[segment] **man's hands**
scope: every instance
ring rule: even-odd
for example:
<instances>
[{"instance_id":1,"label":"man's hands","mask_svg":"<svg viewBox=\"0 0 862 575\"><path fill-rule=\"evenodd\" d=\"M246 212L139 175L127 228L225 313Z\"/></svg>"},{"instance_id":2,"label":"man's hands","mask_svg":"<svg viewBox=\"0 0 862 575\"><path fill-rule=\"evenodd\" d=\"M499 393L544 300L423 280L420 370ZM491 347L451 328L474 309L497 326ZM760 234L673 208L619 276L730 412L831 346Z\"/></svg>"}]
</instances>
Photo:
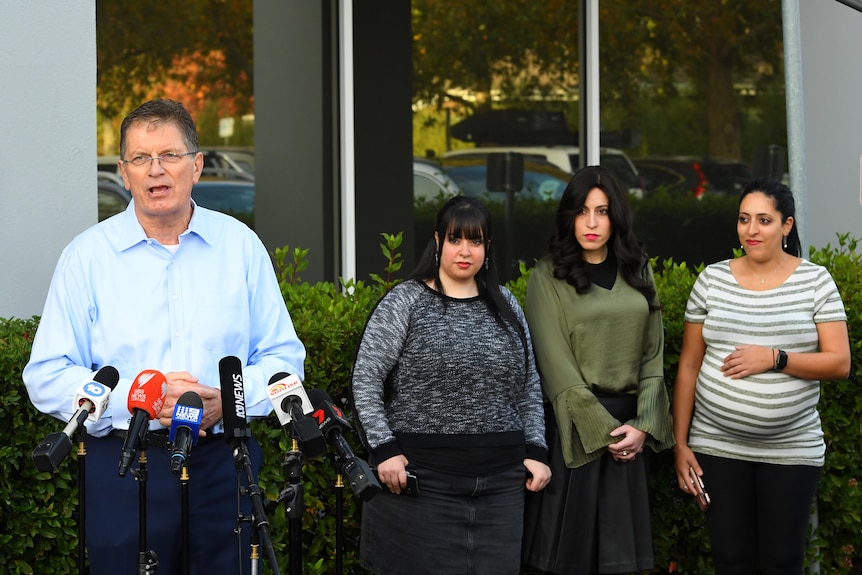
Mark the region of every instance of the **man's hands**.
<instances>
[{"instance_id":1,"label":"man's hands","mask_svg":"<svg viewBox=\"0 0 862 575\"><path fill-rule=\"evenodd\" d=\"M166 427L170 427L174 408L180 396L187 391L192 391L200 395L203 405L203 415L199 435L206 436L206 430L222 419L222 405L220 389L200 384L198 379L187 372L171 372L165 374L168 385L168 390L163 408L158 415L159 423Z\"/></svg>"}]
</instances>

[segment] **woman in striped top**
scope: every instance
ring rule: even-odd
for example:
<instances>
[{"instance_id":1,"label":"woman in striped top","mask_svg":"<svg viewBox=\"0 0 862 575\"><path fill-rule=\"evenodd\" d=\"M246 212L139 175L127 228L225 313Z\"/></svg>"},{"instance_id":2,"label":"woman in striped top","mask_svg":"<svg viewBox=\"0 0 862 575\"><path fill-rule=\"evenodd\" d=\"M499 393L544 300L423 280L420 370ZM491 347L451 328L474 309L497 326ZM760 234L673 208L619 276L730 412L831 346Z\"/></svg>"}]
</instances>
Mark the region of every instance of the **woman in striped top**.
<instances>
[{"instance_id":1,"label":"woman in striped top","mask_svg":"<svg viewBox=\"0 0 862 575\"><path fill-rule=\"evenodd\" d=\"M786 575L802 573L809 515L824 461L825 447L817 405L820 396L819 379L847 378L851 365L845 310L836 286L827 269L800 258L801 247L795 220L793 193L780 182L763 178L747 185L740 198L737 232L746 255L710 265L699 275L687 304L682 348L673 397L676 472L680 488L693 494L689 468L704 479L713 503L706 514L716 575L761 573Z\"/></svg>"}]
</instances>

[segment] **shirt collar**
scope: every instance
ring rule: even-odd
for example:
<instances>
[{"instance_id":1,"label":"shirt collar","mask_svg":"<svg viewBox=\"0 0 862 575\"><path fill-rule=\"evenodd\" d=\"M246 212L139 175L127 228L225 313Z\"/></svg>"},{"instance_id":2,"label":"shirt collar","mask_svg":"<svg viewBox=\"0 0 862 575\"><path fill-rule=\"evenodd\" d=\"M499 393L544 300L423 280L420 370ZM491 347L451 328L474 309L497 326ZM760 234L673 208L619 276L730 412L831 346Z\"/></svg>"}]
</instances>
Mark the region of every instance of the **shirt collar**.
<instances>
[{"instance_id":1,"label":"shirt collar","mask_svg":"<svg viewBox=\"0 0 862 575\"><path fill-rule=\"evenodd\" d=\"M132 247L141 242L146 242L148 238L135 213L134 206L134 200L131 200L126 210L111 219L115 248L119 251L123 251ZM216 221L211 210L198 206L192 199L193 209L192 216L187 229L179 235L182 237L191 234L196 235L207 244L211 244L216 232Z\"/></svg>"}]
</instances>

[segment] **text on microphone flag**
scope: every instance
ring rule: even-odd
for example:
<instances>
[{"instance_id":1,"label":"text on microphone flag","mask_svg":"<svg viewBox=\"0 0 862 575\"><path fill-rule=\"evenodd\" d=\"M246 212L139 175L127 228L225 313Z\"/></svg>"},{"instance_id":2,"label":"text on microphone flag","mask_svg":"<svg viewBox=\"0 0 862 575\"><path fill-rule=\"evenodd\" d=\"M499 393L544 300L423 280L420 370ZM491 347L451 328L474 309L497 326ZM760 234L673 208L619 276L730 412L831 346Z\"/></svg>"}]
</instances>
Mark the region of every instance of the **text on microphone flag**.
<instances>
[{"instance_id":1,"label":"text on microphone flag","mask_svg":"<svg viewBox=\"0 0 862 575\"><path fill-rule=\"evenodd\" d=\"M174 419L182 421L186 421L196 423L200 421L202 417L202 409L184 405L177 405L175 408Z\"/></svg>"},{"instance_id":2,"label":"text on microphone flag","mask_svg":"<svg viewBox=\"0 0 862 575\"><path fill-rule=\"evenodd\" d=\"M312 412L312 416L317 422L319 427L323 425L327 419L323 410L319 408Z\"/></svg>"},{"instance_id":3,"label":"text on microphone flag","mask_svg":"<svg viewBox=\"0 0 862 575\"><path fill-rule=\"evenodd\" d=\"M267 387L270 399L276 397L282 392L288 390L288 386L283 380Z\"/></svg>"},{"instance_id":4,"label":"text on microphone flag","mask_svg":"<svg viewBox=\"0 0 862 575\"><path fill-rule=\"evenodd\" d=\"M242 374L238 373L234 373L232 376L234 396L235 398L235 413L236 417L244 419L246 418L243 382Z\"/></svg>"},{"instance_id":5,"label":"text on microphone flag","mask_svg":"<svg viewBox=\"0 0 862 575\"><path fill-rule=\"evenodd\" d=\"M153 370L145 370L140 372L136 378L135 382L138 388L145 386L152 378L156 376L157 372Z\"/></svg>"},{"instance_id":6,"label":"text on microphone flag","mask_svg":"<svg viewBox=\"0 0 862 575\"><path fill-rule=\"evenodd\" d=\"M317 422L318 426L322 428L328 424L332 418L332 417L328 415L324 409L318 407L311 415ZM343 413L338 407L333 404L330 404L330 407L337 417L344 419Z\"/></svg>"},{"instance_id":7,"label":"text on microphone flag","mask_svg":"<svg viewBox=\"0 0 862 575\"><path fill-rule=\"evenodd\" d=\"M154 413L159 413L164 405L164 396L165 398L167 384L163 384L163 388L165 388L161 393L160 397L149 404L147 392L139 389L135 389L130 393L128 401L130 405L134 403L151 406Z\"/></svg>"},{"instance_id":8,"label":"text on microphone flag","mask_svg":"<svg viewBox=\"0 0 862 575\"><path fill-rule=\"evenodd\" d=\"M103 385L96 382L91 381L84 386L84 393L94 398L103 396L107 393L108 389L107 387ZM79 407L87 399L83 397L79 402Z\"/></svg>"}]
</instances>

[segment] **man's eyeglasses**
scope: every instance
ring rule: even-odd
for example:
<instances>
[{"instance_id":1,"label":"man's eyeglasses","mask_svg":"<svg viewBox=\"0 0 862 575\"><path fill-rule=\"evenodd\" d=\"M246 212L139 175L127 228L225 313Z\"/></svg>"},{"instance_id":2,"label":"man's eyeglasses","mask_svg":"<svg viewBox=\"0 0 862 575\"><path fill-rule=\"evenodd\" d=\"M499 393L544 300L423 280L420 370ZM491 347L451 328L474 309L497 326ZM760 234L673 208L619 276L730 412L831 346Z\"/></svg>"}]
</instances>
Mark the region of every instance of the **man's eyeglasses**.
<instances>
[{"instance_id":1,"label":"man's eyeglasses","mask_svg":"<svg viewBox=\"0 0 862 575\"><path fill-rule=\"evenodd\" d=\"M192 156L198 153L197 151L191 151L193 152L181 153L181 154L169 152L158 156L144 156L142 155L136 156L128 160L122 160L125 165L131 164L136 167L150 166L153 160L158 160L161 165L170 165L179 163L181 159L187 156Z\"/></svg>"}]
</instances>

